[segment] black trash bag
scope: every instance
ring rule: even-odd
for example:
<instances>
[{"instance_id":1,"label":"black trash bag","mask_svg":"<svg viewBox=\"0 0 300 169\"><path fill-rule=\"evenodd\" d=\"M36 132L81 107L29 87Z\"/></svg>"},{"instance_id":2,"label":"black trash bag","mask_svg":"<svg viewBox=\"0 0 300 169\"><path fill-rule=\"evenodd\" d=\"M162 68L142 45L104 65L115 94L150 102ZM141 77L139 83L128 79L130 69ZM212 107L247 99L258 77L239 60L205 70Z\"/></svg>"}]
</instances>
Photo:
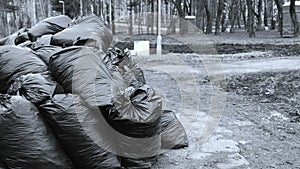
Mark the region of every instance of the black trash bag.
<instances>
[{"instance_id":1,"label":"black trash bag","mask_svg":"<svg viewBox=\"0 0 300 169\"><path fill-rule=\"evenodd\" d=\"M115 48L116 49L111 49L103 59L112 77L113 106L98 107L104 115L111 126L117 131L116 138L118 147L118 151L122 162L122 166L126 168L151 168L152 166L157 160L161 144L160 131L162 107L161 98L157 96L154 90L145 84L143 73L140 68L141 75L131 70L138 67L130 67L131 59L119 50ZM137 77L142 76L141 79Z\"/></svg>"},{"instance_id":2,"label":"black trash bag","mask_svg":"<svg viewBox=\"0 0 300 169\"><path fill-rule=\"evenodd\" d=\"M28 41L22 43L16 46L18 46L19 47L32 49L33 43L34 42Z\"/></svg>"},{"instance_id":3,"label":"black trash bag","mask_svg":"<svg viewBox=\"0 0 300 169\"><path fill-rule=\"evenodd\" d=\"M122 157L122 165L123 165L125 169L151 169L153 165L157 162L158 158L158 156L152 156L154 157L140 158L137 159L133 158L128 158Z\"/></svg>"},{"instance_id":4,"label":"black trash bag","mask_svg":"<svg viewBox=\"0 0 300 169\"><path fill-rule=\"evenodd\" d=\"M36 41L38 37L49 34L54 34L63 30L69 26L69 25L72 21L68 16L64 15L59 15L61 16L56 16L47 18L41 21L30 29L28 33L28 35L31 41Z\"/></svg>"},{"instance_id":5,"label":"black trash bag","mask_svg":"<svg viewBox=\"0 0 300 169\"><path fill-rule=\"evenodd\" d=\"M17 34L19 35L15 38L14 43L16 45L18 45L30 40L27 32L22 32L24 33Z\"/></svg>"},{"instance_id":6,"label":"black trash bag","mask_svg":"<svg viewBox=\"0 0 300 169\"><path fill-rule=\"evenodd\" d=\"M118 147L118 151L121 158L122 166L126 168L150 168L156 161L158 157L161 145L160 131L162 106L161 98L156 95L154 90L145 85L139 88L135 88L131 86L125 89L124 91L120 90L113 98L114 106L110 107L99 107L102 113L109 113L103 116L108 118L109 124L120 134L117 134L116 139Z\"/></svg>"},{"instance_id":7,"label":"black trash bag","mask_svg":"<svg viewBox=\"0 0 300 169\"><path fill-rule=\"evenodd\" d=\"M77 169L110 169L121 168L120 162L117 156L107 151L106 149L112 150L110 146L115 144L107 141L114 141L110 134L105 132L105 120L102 116L102 122L98 115L102 115L98 109L91 109L84 106L81 102L78 96L69 94L71 95L55 95L51 102L46 103L40 106L41 111L53 130L56 134L63 148Z\"/></svg>"},{"instance_id":8,"label":"black trash bag","mask_svg":"<svg viewBox=\"0 0 300 169\"><path fill-rule=\"evenodd\" d=\"M48 66L29 49L14 46L10 46L6 45L7 46L0 46L0 93L6 93L8 88L9 88L15 79L23 75L26 75L30 73L40 73L45 72L48 70Z\"/></svg>"},{"instance_id":9,"label":"black trash bag","mask_svg":"<svg viewBox=\"0 0 300 169\"><path fill-rule=\"evenodd\" d=\"M37 39L33 44L33 49L45 46L50 46L53 35L44 35L39 38L37 38Z\"/></svg>"},{"instance_id":10,"label":"black trash bag","mask_svg":"<svg viewBox=\"0 0 300 169\"><path fill-rule=\"evenodd\" d=\"M0 158L0 169L8 169L3 163Z\"/></svg>"},{"instance_id":11,"label":"black trash bag","mask_svg":"<svg viewBox=\"0 0 300 169\"><path fill-rule=\"evenodd\" d=\"M7 37L3 38L1 38L0 41L0 45L6 45Z\"/></svg>"},{"instance_id":12,"label":"black trash bag","mask_svg":"<svg viewBox=\"0 0 300 169\"><path fill-rule=\"evenodd\" d=\"M181 148L188 147L188 141L187 136L185 130L180 122L177 118L174 112L169 110L164 110L161 117L161 148L164 149L177 149Z\"/></svg>"},{"instance_id":13,"label":"black trash bag","mask_svg":"<svg viewBox=\"0 0 300 169\"><path fill-rule=\"evenodd\" d=\"M118 48L114 47L112 48L110 48L103 59L104 62L108 69L112 71L116 71L118 69L123 69L122 71L120 70L119 71L133 74L133 79L126 79L132 82L135 81L141 85L147 84L146 83L146 82L143 71L142 70L131 58L130 53L129 51L125 52Z\"/></svg>"},{"instance_id":14,"label":"black trash bag","mask_svg":"<svg viewBox=\"0 0 300 169\"><path fill-rule=\"evenodd\" d=\"M75 47L71 47L65 48L59 52L56 53L51 57L49 65L50 70L54 78L63 88L66 93L71 93L80 95L84 101L88 103L91 106L95 106L95 107L107 105L112 105L112 93L111 76L103 62L101 57L106 54L94 48L81 46L77 46Z\"/></svg>"},{"instance_id":15,"label":"black trash bag","mask_svg":"<svg viewBox=\"0 0 300 169\"><path fill-rule=\"evenodd\" d=\"M105 52L107 50L111 43L112 39L112 34L110 30L106 27L104 23L100 18L95 15L91 15L86 17L78 19L73 22L71 26L60 32L54 35L52 40L51 45L61 46L64 47L76 45L79 46L90 46L94 47L101 48L101 50Z\"/></svg>"},{"instance_id":16,"label":"black trash bag","mask_svg":"<svg viewBox=\"0 0 300 169\"><path fill-rule=\"evenodd\" d=\"M24 35L23 33L28 31L27 29L23 28L10 35L1 39L0 40L0 46L5 45L15 45L15 42L19 35L25 36ZM18 43L20 43L19 39L17 42ZM22 39L23 41L23 38Z\"/></svg>"},{"instance_id":17,"label":"black trash bag","mask_svg":"<svg viewBox=\"0 0 300 169\"><path fill-rule=\"evenodd\" d=\"M19 94L19 95L23 96L28 100L36 105L38 105L46 101L51 99L54 94L57 87L57 83L50 78L47 74L28 74L20 77L16 79L8 91L8 94L13 95Z\"/></svg>"},{"instance_id":18,"label":"black trash bag","mask_svg":"<svg viewBox=\"0 0 300 169\"><path fill-rule=\"evenodd\" d=\"M150 168L156 160L160 149L160 127L161 105L161 99L155 94L154 90L144 85L140 86L133 80L135 75L121 66L118 66L117 69L109 71L101 58L105 55L94 48L86 47L69 47L55 54L51 57L49 67L54 77L64 88L66 92L78 94L82 96L82 100L88 105L93 107L97 106L103 115L115 131L113 135L117 135L116 139L118 151L122 157L122 166L129 168ZM140 142L134 140L145 140Z\"/></svg>"},{"instance_id":19,"label":"black trash bag","mask_svg":"<svg viewBox=\"0 0 300 169\"><path fill-rule=\"evenodd\" d=\"M57 46L45 45L47 46L43 46L36 48L33 49L34 53L40 58L48 65L49 65L50 57L55 53L56 53L63 49L62 48Z\"/></svg>"},{"instance_id":20,"label":"black trash bag","mask_svg":"<svg viewBox=\"0 0 300 169\"><path fill-rule=\"evenodd\" d=\"M50 169L69 169L73 168L71 163L62 150L54 135L46 126L46 124L40 116L38 109L30 102L20 96L16 96L0 95L0 158L7 168L16 169L31 169L35 168Z\"/></svg>"}]
</instances>

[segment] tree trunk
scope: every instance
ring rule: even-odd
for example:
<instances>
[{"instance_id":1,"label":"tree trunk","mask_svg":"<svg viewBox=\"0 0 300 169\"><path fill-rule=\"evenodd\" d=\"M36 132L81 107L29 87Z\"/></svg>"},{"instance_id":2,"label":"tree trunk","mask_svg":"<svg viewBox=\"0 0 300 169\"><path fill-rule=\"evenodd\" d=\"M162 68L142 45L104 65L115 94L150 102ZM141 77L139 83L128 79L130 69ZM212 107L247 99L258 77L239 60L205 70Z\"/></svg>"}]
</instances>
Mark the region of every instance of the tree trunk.
<instances>
[{"instance_id":1,"label":"tree trunk","mask_svg":"<svg viewBox=\"0 0 300 169\"><path fill-rule=\"evenodd\" d=\"M133 35L133 13L132 0L130 0L130 2L129 6L130 4L129 9L129 31L128 29L129 35Z\"/></svg>"},{"instance_id":2,"label":"tree trunk","mask_svg":"<svg viewBox=\"0 0 300 169\"><path fill-rule=\"evenodd\" d=\"M180 34L184 34L185 26L185 15L181 9L179 12L178 10L179 18L179 28L180 30L179 29Z\"/></svg>"},{"instance_id":3,"label":"tree trunk","mask_svg":"<svg viewBox=\"0 0 300 169\"><path fill-rule=\"evenodd\" d=\"M248 29L247 23L246 12L246 5L244 0L240 0L240 7L243 19L245 31L246 30Z\"/></svg>"},{"instance_id":4,"label":"tree trunk","mask_svg":"<svg viewBox=\"0 0 300 169\"><path fill-rule=\"evenodd\" d=\"M239 29L241 29L241 8L240 1L238 0L239 5L238 6L239 9L237 11L237 24Z\"/></svg>"},{"instance_id":5,"label":"tree trunk","mask_svg":"<svg viewBox=\"0 0 300 169\"><path fill-rule=\"evenodd\" d=\"M172 2L178 13L179 19L179 24L180 34L183 34L184 33L185 21L185 15L184 11L185 5L182 1L183 0L174 0L170 1Z\"/></svg>"},{"instance_id":6,"label":"tree trunk","mask_svg":"<svg viewBox=\"0 0 300 169\"><path fill-rule=\"evenodd\" d=\"M275 30L276 23L274 19L274 0L271 0L269 5L270 7L270 11L269 11L271 18L271 28L269 29L274 30Z\"/></svg>"},{"instance_id":7,"label":"tree trunk","mask_svg":"<svg viewBox=\"0 0 300 169\"><path fill-rule=\"evenodd\" d=\"M32 3L31 8L32 6L31 11L31 15L32 23L31 21L33 27L37 22L36 17L36 0L33 0Z\"/></svg>"},{"instance_id":8,"label":"tree trunk","mask_svg":"<svg viewBox=\"0 0 300 169\"><path fill-rule=\"evenodd\" d=\"M202 24L202 20L203 6L201 2L202 1L197 0L196 3L196 10L197 8L196 13L196 25L198 29L200 29Z\"/></svg>"},{"instance_id":9,"label":"tree trunk","mask_svg":"<svg viewBox=\"0 0 300 169\"><path fill-rule=\"evenodd\" d=\"M264 0L264 26L267 27L268 27L268 19L269 15L268 10L268 4L267 0Z\"/></svg>"},{"instance_id":10,"label":"tree trunk","mask_svg":"<svg viewBox=\"0 0 300 169\"><path fill-rule=\"evenodd\" d=\"M227 0L224 0L224 3L222 16L221 20L222 32L225 32L227 26L226 17L227 13L225 11L227 7Z\"/></svg>"},{"instance_id":11,"label":"tree trunk","mask_svg":"<svg viewBox=\"0 0 300 169\"><path fill-rule=\"evenodd\" d=\"M276 5L278 10L278 20L279 18L278 25L278 30L280 33L281 38L283 35L283 13L282 4L282 0L275 0Z\"/></svg>"},{"instance_id":12,"label":"tree trunk","mask_svg":"<svg viewBox=\"0 0 300 169\"><path fill-rule=\"evenodd\" d=\"M291 0L290 2L290 6L289 11L290 9L290 14L293 25L294 30L293 32L295 37L296 37L298 36L299 28L297 17L295 6L295 0Z\"/></svg>"},{"instance_id":13,"label":"tree trunk","mask_svg":"<svg viewBox=\"0 0 300 169\"><path fill-rule=\"evenodd\" d=\"M176 28L174 14L174 9L175 11L174 7L171 11L170 21L170 25L169 25L167 30L168 34L176 34Z\"/></svg>"},{"instance_id":14,"label":"tree trunk","mask_svg":"<svg viewBox=\"0 0 300 169\"><path fill-rule=\"evenodd\" d=\"M101 15L101 16L104 20L105 18L104 6L104 2L101 0L100 7L101 5L100 9L101 13L100 11Z\"/></svg>"},{"instance_id":15,"label":"tree trunk","mask_svg":"<svg viewBox=\"0 0 300 169\"><path fill-rule=\"evenodd\" d=\"M157 36L159 32L158 27L159 26L158 21L159 23L158 18L158 13L159 15L158 8L158 0L156 0L157 5L156 8L156 34ZM161 17L161 21L162 23L162 19ZM162 8L161 7L161 9L162 9ZM161 14L162 14L162 13L161 12Z\"/></svg>"},{"instance_id":16,"label":"tree trunk","mask_svg":"<svg viewBox=\"0 0 300 169\"><path fill-rule=\"evenodd\" d=\"M147 30L147 34L150 34L151 20L151 18L149 14L150 14L150 7L151 3L150 0L147 0L147 11L146 22Z\"/></svg>"},{"instance_id":17,"label":"tree trunk","mask_svg":"<svg viewBox=\"0 0 300 169\"><path fill-rule=\"evenodd\" d=\"M48 0L46 4L47 4L47 17L53 16L52 15L52 7L50 3L50 0Z\"/></svg>"},{"instance_id":18,"label":"tree trunk","mask_svg":"<svg viewBox=\"0 0 300 169\"><path fill-rule=\"evenodd\" d=\"M224 0L219 0L218 3L218 7L216 20L215 25L215 35L219 34L220 26L220 22L224 6Z\"/></svg>"},{"instance_id":19,"label":"tree trunk","mask_svg":"<svg viewBox=\"0 0 300 169\"><path fill-rule=\"evenodd\" d=\"M208 0L204 0L204 4L206 15L207 20L206 25L206 34L211 34L212 32L212 19L210 10L208 4Z\"/></svg>"},{"instance_id":20,"label":"tree trunk","mask_svg":"<svg viewBox=\"0 0 300 169\"><path fill-rule=\"evenodd\" d=\"M1 0L0 3L0 29L1 29L0 33L0 37L2 37L6 36L7 23L6 22L6 13L4 9L4 4L5 2Z\"/></svg>"},{"instance_id":21,"label":"tree trunk","mask_svg":"<svg viewBox=\"0 0 300 169\"><path fill-rule=\"evenodd\" d=\"M218 2L217 1L219 0L211 0L211 7L212 19L215 20L216 18L217 12Z\"/></svg>"},{"instance_id":22,"label":"tree trunk","mask_svg":"<svg viewBox=\"0 0 300 169\"><path fill-rule=\"evenodd\" d=\"M196 14L196 1L198 0L192 0L192 12L191 10L192 14L193 15L195 16Z\"/></svg>"},{"instance_id":23,"label":"tree trunk","mask_svg":"<svg viewBox=\"0 0 300 169\"><path fill-rule=\"evenodd\" d=\"M248 22L247 26L248 24L248 29L249 37L251 38L255 37L254 24L254 18L253 13L252 0L247 0L248 12Z\"/></svg>"},{"instance_id":24,"label":"tree trunk","mask_svg":"<svg viewBox=\"0 0 300 169\"><path fill-rule=\"evenodd\" d=\"M115 18L115 4L116 6L115 1L112 0L111 3L111 18L112 24L111 22L112 27L111 25L112 29L112 34L116 34Z\"/></svg>"},{"instance_id":25,"label":"tree trunk","mask_svg":"<svg viewBox=\"0 0 300 169\"><path fill-rule=\"evenodd\" d=\"M180 28L180 34L183 35L186 31L186 27L187 29L186 25L187 23L185 19L186 14L187 10L187 0L183 0L183 8L179 7L178 6L179 11L178 12L180 20L179 26Z\"/></svg>"},{"instance_id":26,"label":"tree trunk","mask_svg":"<svg viewBox=\"0 0 300 169\"><path fill-rule=\"evenodd\" d=\"M262 0L259 0L258 2L258 6L257 21L257 30L260 31L262 30Z\"/></svg>"},{"instance_id":27,"label":"tree trunk","mask_svg":"<svg viewBox=\"0 0 300 169\"><path fill-rule=\"evenodd\" d=\"M151 19L150 23L151 27L151 34L154 34L154 18L155 20L154 15L154 11L155 11L154 7L155 9L154 4L154 0L151 0L151 16L150 14Z\"/></svg>"},{"instance_id":28,"label":"tree trunk","mask_svg":"<svg viewBox=\"0 0 300 169\"><path fill-rule=\"evenodd\" d=\"M140 2L139 7L138 18L139 16L138 23L138 30L139 34L143 34L142 22L143 18L142 8L142 4L141 3L143 2Z\"/></svg>"},{"instance_id":29,"label":"tree trunk","mask_svg":"<svg viewBox=\"0 0 300 169\"><path fill-rule=\"evenodd\" d=\"M238 8L237 10L238 5L238 1L236 0L232 0L232 3L230 9L231 7L229 18L230 16L229 20L230 18L230 27L231 25L230 29L230 33L233 33L234 31L235 22L238 14Z\"/></svg>"}]
</instances>

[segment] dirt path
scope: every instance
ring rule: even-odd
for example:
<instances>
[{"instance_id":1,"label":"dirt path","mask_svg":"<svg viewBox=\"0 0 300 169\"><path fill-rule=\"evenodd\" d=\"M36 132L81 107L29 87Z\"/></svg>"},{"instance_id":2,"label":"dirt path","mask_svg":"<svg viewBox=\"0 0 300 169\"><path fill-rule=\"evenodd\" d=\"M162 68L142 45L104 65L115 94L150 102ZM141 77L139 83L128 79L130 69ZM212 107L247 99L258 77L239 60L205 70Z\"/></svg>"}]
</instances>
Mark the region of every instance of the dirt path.
<instances>
[{"instance_id":1,"label":"dirt path","mask_svg":"<svg viewBox=\"0 0 300 169\"><path fill-rule=\"evenodd\" d=\"M195 168L212 169L218 168L223 169L231 168L236 169L261 168L296 169L300 168L300 141L299 136L300 123L292 122L286 111L278 108L283 103L274 101L262 102L257 96L238 94L233 90L226 92L222 89L215 86L210 85L211 79L208 75L207 70L203 61L203 57L194 57L168 55L161 57L152 56L145 58L142 57L134 58L140 63L144 70L148 83L155 88L166 99L164 108L175 110L178 116L187 115L193 125L188 125L188 132L190 146L182 150L171 150L162 155L154 169L170 168L171 169ZM300 57L293 57L291 58L263 59L259 59L247 61L230 61L223 62L224 72L227 78L233 77L232 79L236 78L235 74L243 75L247 73L278 72L292 70L300 70ZM224 91L226 95L225 106L218 126L209 140L204 143L200 142L203 130L207 124L207 117L211 113L212 97L223 97ZM214 75L219 74L221 70L216 69L215 71L210 73ZM190 113L185 114L186 110Z\"/></svg>"},{"instance_id":2,"label":"dirt path","mask_svg":"<svg viewBox=\"0 0 300 169\"><path fill-rule=\"evenodd\" d=\"M222 64L223 66L223 70L216 70L212 73L220 73L221 71L225 73L226 74L235 74L246 73L265 72L270 71L295 70L300 69L300 57L287 57L283 58L277 58L261 59L249 60L237 61L223 62Z\"/></svg>"}]
</instances>

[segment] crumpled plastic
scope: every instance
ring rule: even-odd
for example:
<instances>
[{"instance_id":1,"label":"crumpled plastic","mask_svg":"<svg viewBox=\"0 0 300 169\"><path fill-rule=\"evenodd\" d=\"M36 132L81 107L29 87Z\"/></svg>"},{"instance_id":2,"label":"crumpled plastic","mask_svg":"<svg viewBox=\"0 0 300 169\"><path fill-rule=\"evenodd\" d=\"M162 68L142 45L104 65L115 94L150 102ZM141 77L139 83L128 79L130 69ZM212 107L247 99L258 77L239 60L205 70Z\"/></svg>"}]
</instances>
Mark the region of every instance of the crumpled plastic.
<instances>
[{"instance_id":1,"label":"crumpled plastic","mask_svg":"<svg viewBox=\"0 0 300 169\"><path fill-rule=\"evenodd\" d=\"M23 75L26 75L30 73L42 73L47 71L48 70L48 66L37 56L29 49L13 46L6 45L4 46L0 46L0 93L6 93L8 89L14 81L16 79Z\"/></svg>"},{"instance_id":2,"label":"crumpled plastic","mask_svg":"<svg viewBox=\"0 0 300 169\"><path fill-rule=\"evenodd\" d=\"M28 100L36 105L38 105L46 101L51 99L54 94L57 87L57 83L50 78L48 74L28 74L20 77L16 79L8 91L8 94L13 95L18 95L16 94L23 96Z\"/></svg>"},{"instance_id":3,"label":"crumpled plastic","mask_svg":"<svg viewBox=\"0 0 300 169\"><path fill-rule=\"evenodd\" d=\"M6 37L0 39L0 46L5 45L17 45L26 41L26 40L30 40L28 38L27 32L28 30L24 28L21 29L10 35Z\"/></svg>"},{"instance_id":4,"label":"crumpled plastic","mask_svg":"<svg viewBox=\"0 0 300 169\"><path fill-rule=\"evenodd\" d=\"M188 146L188 139L185 130L180 122L177 118L174 112L169 110L164 110L161 117L161 141L162 143L161 148L164 149L176 149L183 148Z\"/></svg>"},{"instance_id":5,"label":"crumpled plastic","mask_svg":"<svg viewBox=\"0 0 300 169\"><path fill-rule=\"evenodd\" d=\"M59 52L62 48L58 46L45 45L45 46L38 47L33 49L34 53L48 65L49 65L49 63L51 56L55 53Z\"/></svg>"},{"instance_id":6,"label":"crumpled plastic","mask_svg":"<svg viewBox=\"0 0 300 169\"><path fill-rule=\"evenodd\" d=\"M36 106L20 96L0 95L0 150L0 159L7 168L16 169L31 169L35 168L52 169L71 169L73 168L71 163L62 150L53 133L48 129L47 125L43 120Z\"/></svg>"},{"instance_id":7,"label":"crumpled plastic","mask_svg":"<svg viewBox=\"0 0 300 169\"><path fill-rule=\"evenodd\" d=\"M63 30L68 27L72 20L67 16L65 15L59 15L61 16L56 16L47 18L41 21L30 29L28 33L28 35L31 41L36 41L38 37L49 34L54 34Z\"/></svg>"},{"instance_id":8,"label":"crumpled plastic","mask_svg":"<svg viewBox=\"0 0 300 169\"><path fill-rule=\"evenodd\" d=\"M105 122L100 120L102 118L96 118L100 115L98 110L86 107L82 102L78 96L70 94L68 95L55 95L52 100L39 106L41 112L58 138L58 139L64 150L77 168L82 169L106 169L104 168L114 169L121 168L120 162L117 156L106 150L113 148L114 143L109 141L113 141L111 137L110 133L106 133L105 126Z\"/></svg>"},{"instance_id":9,"label":"crumpled plastic","mask_svg":"<svg viewBox=\"0 0 300 169\"><path fill-rule=\"evenodd\" d=\"M107 28L103 21L98 17L95 15L91 15L89 16L80 18L72 22L72 25L70 26L64 30L54 35L52 40L51 45L62 46L62 47L75 46L89 46L99 48L103 51L106 52L109 47L111 43L112 39L112 34L109 28Z\"/></svg>"},{"instance_id":10,"label":"crumpled plastic","mask_svg":"<svg viewBox=\"0 0 300 169\"><path fill-rule=\"evenodd\" d=\"M50 70L54 78L63 88L66 93L71 93L80 95L84 101L88 103L91 106L96 106L112 105L112 80L111 76L103 62L102 57L105 53L95 48L82 46L75 46L66 48L56 53L51 57L49 65Z\"/></svg>"}]
</instances>

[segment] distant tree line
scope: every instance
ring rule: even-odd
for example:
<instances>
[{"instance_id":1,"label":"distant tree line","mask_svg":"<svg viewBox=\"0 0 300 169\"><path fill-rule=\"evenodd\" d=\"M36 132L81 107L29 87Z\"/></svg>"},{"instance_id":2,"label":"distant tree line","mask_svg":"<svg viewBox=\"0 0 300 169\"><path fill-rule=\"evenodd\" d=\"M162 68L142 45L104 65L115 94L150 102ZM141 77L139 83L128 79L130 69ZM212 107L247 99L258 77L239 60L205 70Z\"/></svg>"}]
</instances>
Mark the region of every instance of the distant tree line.
<instances>
[{"instance_id":1,"label":"distant tree line","mask_svg":"<svg viewBox=\"0 0 300 169\"><path fill-rule=\"evenodd\" d=\"M264 30L265 26L271 29L278 29L282 36L283 16L283 5L285 0L162 0L162 5L163 25L168 28L168 33L172 34L177 33L175 28L179 28L179 33L184 33L186 23L185 16L196 16L195 24L199 29L207 34L213 34L218 35L219 33L227 31L233 34L237 28L244 29L248 32L250 37L255 37L255 32ZM143 33L141 26L146 26L146 33L150 33L155 34L157 22L157 8L158 0L68 0L64 0L66 14L72 18L82 15L94 14L100 17L110 26L115 34L116 28L115 23L121 18L127 18L128 28L128 33L133 35L133 28L137 19L139 28L139 33ZM0 36L5 36L23 27L28 28L45 18L51 16L61 14L63 6L59 0L0 0L0 27L1 29ZM299 29L295 5L295 0L291 0L290 11L290 15L294 26L295 34L298 34Z\"/></svg>"}]
</instances>

